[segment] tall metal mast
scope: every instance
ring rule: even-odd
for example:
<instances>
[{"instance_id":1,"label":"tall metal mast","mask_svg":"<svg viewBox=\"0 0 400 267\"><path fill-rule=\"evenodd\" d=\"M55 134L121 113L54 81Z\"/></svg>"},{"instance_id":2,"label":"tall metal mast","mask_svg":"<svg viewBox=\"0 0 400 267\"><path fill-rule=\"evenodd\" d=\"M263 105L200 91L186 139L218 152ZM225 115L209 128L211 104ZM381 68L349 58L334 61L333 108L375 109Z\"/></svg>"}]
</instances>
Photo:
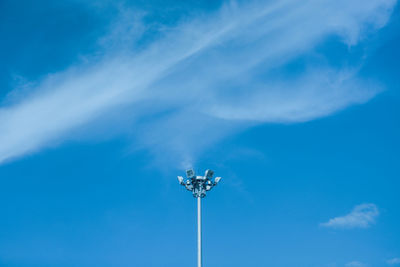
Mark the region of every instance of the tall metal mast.
<instances>
[{"instance_id":1,"label":"tall metal mast","mask_svg":"<svg viewBox=\"0 0 400 267\"><path fill-rule=\"evenodd\" d=\"M197 198L197 234L198 244L197 246L198 250L197 257L198 255L197 266L202 267L202 237L201 214L201 199L206 196L206 192L210 190L215 186L216 186L221 179L221 177L217 177L212 181L212 177L214 173L212 170L206 170L205 175L203 176L196 176L194 170L191 169L186 171L187 180L185 180L182 176L178 176L179 183L184 186L187 190L192 191L193 197Z\"/></svg>"}]
</instances>

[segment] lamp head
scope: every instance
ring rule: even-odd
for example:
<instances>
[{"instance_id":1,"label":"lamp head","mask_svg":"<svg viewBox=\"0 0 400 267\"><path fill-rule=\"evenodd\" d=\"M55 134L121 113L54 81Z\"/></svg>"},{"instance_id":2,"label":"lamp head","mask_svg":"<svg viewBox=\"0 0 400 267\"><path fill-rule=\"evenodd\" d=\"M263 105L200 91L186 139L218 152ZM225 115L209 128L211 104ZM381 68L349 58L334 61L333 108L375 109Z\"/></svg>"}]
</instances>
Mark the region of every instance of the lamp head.
<instances>
[{"instance_id":1,"label":"lamp head","mask_svg":"<svg viewBox=\"0 0 400 267\"><path fill-rule=\"evenodd\" d=\"M187 179L188 177L190 179L195 177L195 173L193 169L188 169L190 170L186 170Z\"/></svg>"},{"instance_id":2,"label":"lamp head","mask_svg":"<svg viewBox=\"0 0 400 267\"><path fill-rule=\"evenodd\" d=\"M219 181L223 178L219 177L216 177L214 181L216 185L217 183L218 185Z\"/></svg>"},{"instance_id":3,"label":"lamp head","mask_svg":"<svg viewBox=\"0 0 400 267\"><path fill-rule=\"evenodd\" d=\"M184 179L182 176L179 176L177 177L180 184L184 184L184 181L183 183Z\"/></svg>"},{"instance_id":4,"label":"lamp head","mask_svg":"<svg viewBox=\"0 0 400 267\"><path fill-rule=\"evenodd\" d=\"M206 179L211 179L214 173L213 171L208 169L208 170L205 171L205 175Z\"/></svg>"}]
</instances>

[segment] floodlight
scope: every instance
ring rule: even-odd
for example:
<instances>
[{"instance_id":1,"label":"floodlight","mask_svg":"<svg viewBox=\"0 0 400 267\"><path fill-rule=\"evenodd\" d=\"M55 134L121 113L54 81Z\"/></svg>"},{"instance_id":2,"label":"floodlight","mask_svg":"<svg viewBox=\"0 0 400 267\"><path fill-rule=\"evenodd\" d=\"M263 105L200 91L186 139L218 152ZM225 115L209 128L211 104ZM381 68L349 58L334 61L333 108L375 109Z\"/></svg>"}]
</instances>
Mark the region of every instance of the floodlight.
<instances>
[{"instance_id":1,"label":"floodlight","mask_svg":"<svg viewBox=\"0 0 400 267\"><path fill-rule=\"evenodd\" d=\"M207 179L211 179L214 173L213 171L208 169L208 170L205 171L205 176Z\"/></svg>"},{"instance_id":2,"label":"floodlight","mask_svg":"<svg viewBox=\"0 0 400 267\"><path fill-rule=\"evenodd\" d=\"M186 171L186 174L189 179L194 178L195 177L195 173L193 169L190 169Z\"/></svg>"},{"instance_id":3,"label":"floodlight","mask_svg":"<svg viewBox=\"0 0 400 267\"><path fill-rule=\"evenodd\" d=\"M212 182L209 180L208 180L205 186L206 191L212 190L211 189L213 186Z\"/></svg>"},{"instance_id":4,"label":"floodlight","mask_svg":"<svg viewBox=\"0 0 400 267\"><path fill-rule=\"evenodd\" d=\"M202 267L202 257L201 224L201 200L206 196L206 192L210 190L220 181L221 177L216 177L213 182L212 179L214 171L207 169L204 176L196 176L193 169L190 169L186 171L187 178L186 182L182 176L178 176L179 183L183 186L189 191L191 191L194 197L197 198L197 208L198 222L197 220L198 228L198 267Z\"/></svg>"}]
</instances>

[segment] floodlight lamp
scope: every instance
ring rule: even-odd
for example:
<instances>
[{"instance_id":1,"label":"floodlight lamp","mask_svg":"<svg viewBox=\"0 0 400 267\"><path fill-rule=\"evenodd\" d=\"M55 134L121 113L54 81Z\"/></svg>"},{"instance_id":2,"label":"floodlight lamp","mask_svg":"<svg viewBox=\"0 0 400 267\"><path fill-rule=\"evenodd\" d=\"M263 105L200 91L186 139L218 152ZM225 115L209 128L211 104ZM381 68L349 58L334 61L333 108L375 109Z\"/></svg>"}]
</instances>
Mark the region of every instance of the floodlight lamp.
<instances>
[{"instance_id":1,"label":"floodlight lamp","mask_svg":"<svg viewBox=\"0 0 400 267\"><path fill-rule=\"evenodd\" d=\"M201 221L202 213L201 205L202 201L202 198L206 197L207 192L209 191L221 181L221 177L217 177L213 178L214 171L207 169L205 172L204 176L196 176L194 169L187 169L186 172L187 179L181 176L178 176L178 180L180 184L192 193L193 197L197 198L197 227L198 249L198 254L197 252L198 258L198 262L197 266L200 267L202 266L202 234L201 236L202 228L202 219Z\"/></svg>"},{"instance_id":2,"label":"floodlight lamp","mask_svg":"<svg viewBox=\"0 0 400 267\"><path fill-rule=\"evenodd\" d=\"M205 171L205 176L207 179L211 179L214 173L213 171L208 169L208 170Z\"/></svg>"},{"instance_id":3,"label":"floodlight lamp","mask_svg":"<svg viewBox=\"0 0 400 267\"><path fill-rule=\"evenodd\" d=\"M186 171L187 178L191 179L191 178L195 177L195 173L193 169L190 169Z\"/></svg>"}]
</instances>

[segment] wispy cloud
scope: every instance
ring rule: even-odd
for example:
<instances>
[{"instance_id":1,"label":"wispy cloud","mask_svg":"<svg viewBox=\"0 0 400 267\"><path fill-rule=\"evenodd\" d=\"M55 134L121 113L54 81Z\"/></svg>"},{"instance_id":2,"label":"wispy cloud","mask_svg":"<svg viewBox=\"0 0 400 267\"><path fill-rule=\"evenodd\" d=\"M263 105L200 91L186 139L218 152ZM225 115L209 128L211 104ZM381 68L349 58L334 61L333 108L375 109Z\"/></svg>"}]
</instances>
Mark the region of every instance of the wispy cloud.
<instances>
[{"instance_id":1,"label":"wispy cloud","mask_svg":"<svg viewBox=\"0 0 400 267\"><path fill-rule=\"evenodd\" d=\"M400 265L400 258L393 258L388 260L385 262L389 265Z\"/></svg>"},{"instance_id":2,"label":"wispy cloud","mask_svg":"<svg viewBox=\"0 0 400 267\"><path fill-rule=\"evenodd\" d=\"M348 263L344 266L349 267L365 267L368 266L363 263L358 261L353 261Z\"/></svg>"},{"instance_id":3,"label":"wispy cloud","mask_svg":"<svg viewBox=\"0 0 400 267\"><path fill-rule=\"evenodd\" d=\"M324 227L348 229L353 228L367 228L376 222L375 221L379 214L379 210L375 204L362 204L354 207L354 209L348 214L343 216L337 217L331 219L327 222L320 225Z\"/></svg>"},{"instance_id":4,"label":"wispy cloud","mask_svg":"<svg viewBox=\"0 0 400 267\"><path fill-rule=\"evenodd\" d=\"M382 27L387 23L396 0L323 0L298 1L292 0L278 1L254 1L243 4L231 2L212 14L204 14L182 22L173 29L163 29L155 40L144 47L134 42L146 28L137 16L131 19L137 27L122 27L116 24L109 37L102 38L104 57L51 75L31 88L32 93L0 108L0 162L29 153L69 138L71 131L82 128L90 123L102 121L111 114L130 119L126 128L134 132L136 146L175 153L180 159L188 164L195 159L194 150L198 154L209 145L230 134L259 123L272 122L302 122L331 114L352 104L363 103L375 96L383 88L358 77L357 66L338 67L329 65L323 60L310 63L294 76L288 76L287 64L303 55L311 52L329 36L338 36L348 46L356 45L369 33ZM124 38L133 43L120 52L114 47ZM123 24L128 20L124 12ZM126 38L127 33L134 37Z\"/></svg>"}]
</instances>

